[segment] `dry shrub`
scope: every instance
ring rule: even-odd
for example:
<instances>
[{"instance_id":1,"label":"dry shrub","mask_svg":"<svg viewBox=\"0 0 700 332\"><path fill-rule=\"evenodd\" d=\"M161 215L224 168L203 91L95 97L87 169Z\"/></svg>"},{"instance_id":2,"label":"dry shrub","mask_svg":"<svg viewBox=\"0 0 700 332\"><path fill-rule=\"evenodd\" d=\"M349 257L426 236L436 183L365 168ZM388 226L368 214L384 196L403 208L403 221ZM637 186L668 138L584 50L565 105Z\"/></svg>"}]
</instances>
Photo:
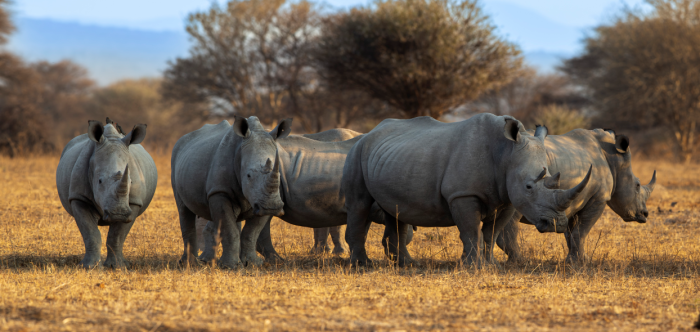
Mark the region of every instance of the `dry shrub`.
<instances>
[{"instance_id":1,"label":"dry shrub","mask_svg":"<svg viewBox=\"0 0 700 332\"><path fill-rule=\"evenodd\" d=\"M574 129L580 128L587 129L590 125L590 121L579 112L571 109L566 106L562 106L551 104L540 109L533 118L533 122L536 124L541 124L547 126L549 135L560 135L568 132Z\"/></svg>"}]
</instances>

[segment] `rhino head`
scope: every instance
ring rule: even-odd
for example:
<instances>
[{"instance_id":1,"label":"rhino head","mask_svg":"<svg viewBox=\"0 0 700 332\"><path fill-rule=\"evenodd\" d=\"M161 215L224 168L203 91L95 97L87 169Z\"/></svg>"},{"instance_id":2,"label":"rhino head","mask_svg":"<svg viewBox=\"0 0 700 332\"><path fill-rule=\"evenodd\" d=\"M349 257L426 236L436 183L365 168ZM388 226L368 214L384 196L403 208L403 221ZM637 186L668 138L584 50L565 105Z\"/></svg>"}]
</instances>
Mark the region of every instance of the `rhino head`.
<instances>
[{"instance_id":1,"label":"rhino head","mask_svg":"<svg viewBox=\"0 0 700 332\"><path fill-rule=\"evenodd\" d=\"M131 157L129 150L129 145L138 144L145 138L147 125L143 124L136 125L130 133L125 136L121 134L109 120L107 125L103 126L101 122L89 120L88 138L96 143L95 150L90 162L88 178L93 192L94 200L102 214L102 220L107 223L123 222L125 223L132 222L132 211L129 205L129 195L131 187L131 176L129 170L129 164Z\"/></svg>"},{"instance_id":2,"label":"rhino head","mask_svg":"<svg viewBox=\"0 0 700 332\"><path fill-rule=\"evenodd\" d=\"M529 221L536 226L539 232L565 232L568 222L565 211L586 186L590 180L591 174L590 168L584 179L575 187L567 190L558 189L560 174L550 175L547 169L547 159L544 141L547 134L547 128L543 126L537 126L534 136L520 130L522 125L516 120L506 118L506 125L504 129L506 138L514 142L506 177L508 194L513 205Z\"/></svg>"},{"instance_id":3,"label":"rhino head","mask_svg":"<svg viewBox=\"0 0 700 332\"><path fill-rule=\"evenodd\" d=\"M615 135L615 153L619 164L614 169L614 178L615 184L611 199L608 204L612 210L622 217L624 221L628 222L635 221L639 223L645 223L649 214L645 203L654 189L656 179L656 171L654 171L651 181L646 185L641 185L640 180L633 174L631 166L631 152L629 148L629 139L623 135Z\"/></svg>"},{"instance_id":4,"label":"rhino head","mask_svg":"<svg viewBox=\"0 0 700 332\"><path fill-rule=\"evenodd\" d=\"M291 118L281 121L276 128L269 132L264 130L257 117L253 116L246 118L236 116L233 128L234 132L243 139L239 152L240 160L240 168L239 175L243 193L253 209L254 214L260 216L266 215L281 216L285 213L283 209L284 205L279 193L280 179L278 150L276 140L285 137L290 133L292 120Z\"/></svg>"}]
</instances>

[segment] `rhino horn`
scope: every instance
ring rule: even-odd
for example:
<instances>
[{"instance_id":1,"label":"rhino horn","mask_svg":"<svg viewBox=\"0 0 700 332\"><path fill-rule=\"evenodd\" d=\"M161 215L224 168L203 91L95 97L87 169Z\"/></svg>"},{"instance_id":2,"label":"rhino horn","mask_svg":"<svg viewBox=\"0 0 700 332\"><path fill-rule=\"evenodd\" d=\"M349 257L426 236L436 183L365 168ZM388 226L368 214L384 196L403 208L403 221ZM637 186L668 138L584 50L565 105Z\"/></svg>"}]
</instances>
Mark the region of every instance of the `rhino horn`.
<instances>
[{"instance_id":1,"label":"rhino horn","mask_svg":"<svg viewBox=\"0 0 700 332\"><path fill-rule=\"evenodd\" d=\"M279 189L279 155L277 154L275 158L275 160L274 165L267 181L267 188L269 192L272 192Z\"/></svg>"},{"instance_id":2,"label":"rhino horn","mask_svg":"<svg viewBox=\"0 0 700 332\"><path fill-rule=\"evenodd\" d=\"M592 170L592 165L591 165L586 176L579 184L572 188L567 190L560 191L557 198L557 202L560 206L560 208L564 209L568 208L575 198L577 197L590 181Z\"/></svg>"},{"instance_id":3,"label":"rhino horn","mask_svg":"<svg viewBox=\"0 0 700 332\"><path fill-rule=\"evenodd\" d=\"M656 169L654 172L651 180L647 185L643 186L647 193L650 194L654 190L656 179Z\"/></svg>"},{"instance_id":4,"label":"rhino horn","mask_svg":"<svg viewBox=\"0 0 700 332\"><path fill-rule=\"evenodd\" d=\"M129 178L129 173L128 164L125 169L124 173L121 179L117 190L118 194L128 194Z\"/></svg>"},{"instance_id":5,"label":"rhino horn","mask_svg":"<svg viewBox=\"0 0 700 332\"><path fill-rule=\"evenodd\" d=\"M271 159L268 158L264 167L264 171L267 173L271 172L273 167Z\"/></svg>"}]
</instances>

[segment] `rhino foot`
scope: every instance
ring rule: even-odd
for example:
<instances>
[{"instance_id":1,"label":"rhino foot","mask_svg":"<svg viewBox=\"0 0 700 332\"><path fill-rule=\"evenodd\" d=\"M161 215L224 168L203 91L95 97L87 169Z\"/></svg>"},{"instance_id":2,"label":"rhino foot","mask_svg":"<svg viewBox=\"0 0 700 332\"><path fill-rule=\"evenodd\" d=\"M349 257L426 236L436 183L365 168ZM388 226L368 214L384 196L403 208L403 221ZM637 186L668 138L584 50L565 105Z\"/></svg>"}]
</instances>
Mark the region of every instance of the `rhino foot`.
<instances>
[{"instance_id":1,"label":"rhino foot","mask_svg":"<svg viewBox=\"0 0 700 332\"><path fill-rule=\"evenodd\" d=\"M397 261L399 267L405 267L414 266L418 266L418 264L416 260L409 256L410 257L400 257Z\"/></svg>"},{"instance_id":2,"label":"rhino foot","mask_svg":"<svg viewBox=\"0 0 700 332\"><path fill-rule=\"evenodd\" d=\"M178 261L178 265L181 267L185 267L189 266L192 267L197 266L201 263L193 256L189 255L185 256L184 256Z\"/></svg>"},{"instance_id":3,"label":"rhino foot","mask_svg":"<svg viewBox=\"0 0 700 332\"><path fill-rule=\"evenodd\" d=\"M81 265L86 269L92 269L98 266L100 259L100 255L97 253L87 253L81 261Z\"/></svg>"},{"instance_id":4,"label":"rhino foot","mask_svg":"<svg viewBox=\"0 0 700 332\"><path fill-rule=\"evenodd\" d=\"M242 267L242 263L240 259L236 259L230 258L232 259L225 259L223 258L217 262L217 265L222 269L237 269L241 267Z\"/></svg>"},{"instance_id":5,"label":"rhino foot","mask_svg":"<svg viewBox=\"0 0 700 332\"><path fill-rule=\"evenodd\" d=\"M354 257L356 256L351 257L351 265L354 267L360 267L371 266L373 262L365 255L362 255L365 257Z\"/></svg>"},{"instance_id":6,"label":"rhino foot","mask_svg":"<svg viewBox=\"0 0 700 332\"><path fill-rule=\"evenodd\" d=\"M575 264L573 265L579 264L583 264L589 261L589 259L586 255L581 253L577 254L575 254L569 253L566 258L566 263L569 264Z\"/></svg>"},{"instance_id":7,"label":"rhino foot","mask_svg":"<svg viewBox=\"0 0 700 332\"><path fill-rule=\"evenodd\" d=\"M341 246L335 246L332 252L333 255L340 255L344 253L345 251L345 249Z\"/></svg>"},{"instance_id":8,"label":"rhino foot","mask_svg":"<svg viewBox=\"0 0 700 332\"><path fill-rule=\"evenodd\" d=\"M261 266L265 261L265 260L257 256L257 254L252 254L254 255L247 255L247 257L243 257L242 260L242 264L247 267L254 266Z\"/></svg>"},{"instance_id":9,"label":"rhino foot","mask_svg":"<svg viewBox=\"0 0 700 332\"><path fill-rule=\"evenodd\" d=\"M317 255L319 255L330 252L330 248L328 246L316 245L311 249L310 254Z\"/></svg>"},{"instance_id":10,"label":"rhino foot","mask_svg":"<svg viewBox=\"0 0 700 332\"><path fill-rule=\"evenodd\" d=\"M108 255L108 256L102 265L106 268L119 269L126 269L128 265L128 263L123 256L124 255Z\"/></svg>"},{"instance_id":11,"label":"rhino foot","mask_svg":"<svg viewBox=\"0 0 700 332\"><path fill-rule=\"evenodd\" d=\"M213 261L216 257L215 251L208 249L204 251L197 259L202 262L209 263Z\"/></svg>"}]
</instances>

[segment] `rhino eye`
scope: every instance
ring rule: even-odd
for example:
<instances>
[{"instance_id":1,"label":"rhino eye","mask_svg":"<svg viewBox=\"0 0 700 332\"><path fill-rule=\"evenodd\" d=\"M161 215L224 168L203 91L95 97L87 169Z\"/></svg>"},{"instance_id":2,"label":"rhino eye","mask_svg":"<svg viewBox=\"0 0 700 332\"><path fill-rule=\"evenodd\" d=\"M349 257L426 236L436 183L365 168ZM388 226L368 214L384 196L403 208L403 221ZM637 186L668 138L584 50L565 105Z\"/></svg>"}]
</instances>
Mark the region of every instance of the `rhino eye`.
<instances>
[{"instance_id":1,"label":"rhino eye","mask_svg":"<svg viewBox=\"0 0 700 332\"><path fill-rule=\"evenodd\" d=\"M100 178L99 183L100 184L102 184L102 180Z\"/></svg>"},{"instance_id":2,"label":"rhino eye","mask_svg":"<svg viewBox=\"0 0 700 332\"><path fill-rule=\"evenodd\" d=\"M526 185L526 187L528 190L532 189L532 186L530 185Z\"/></svg>"},{"instance_id":3,"label":"rhino eye","mask_svg":"<svg viewBox=\"0 0 700 332\"><path fill-rule=\"evenodd\" d=\"M250 178L252 176L249 174L247 174L247 177Z\"/></svg>"}]
</instances>

